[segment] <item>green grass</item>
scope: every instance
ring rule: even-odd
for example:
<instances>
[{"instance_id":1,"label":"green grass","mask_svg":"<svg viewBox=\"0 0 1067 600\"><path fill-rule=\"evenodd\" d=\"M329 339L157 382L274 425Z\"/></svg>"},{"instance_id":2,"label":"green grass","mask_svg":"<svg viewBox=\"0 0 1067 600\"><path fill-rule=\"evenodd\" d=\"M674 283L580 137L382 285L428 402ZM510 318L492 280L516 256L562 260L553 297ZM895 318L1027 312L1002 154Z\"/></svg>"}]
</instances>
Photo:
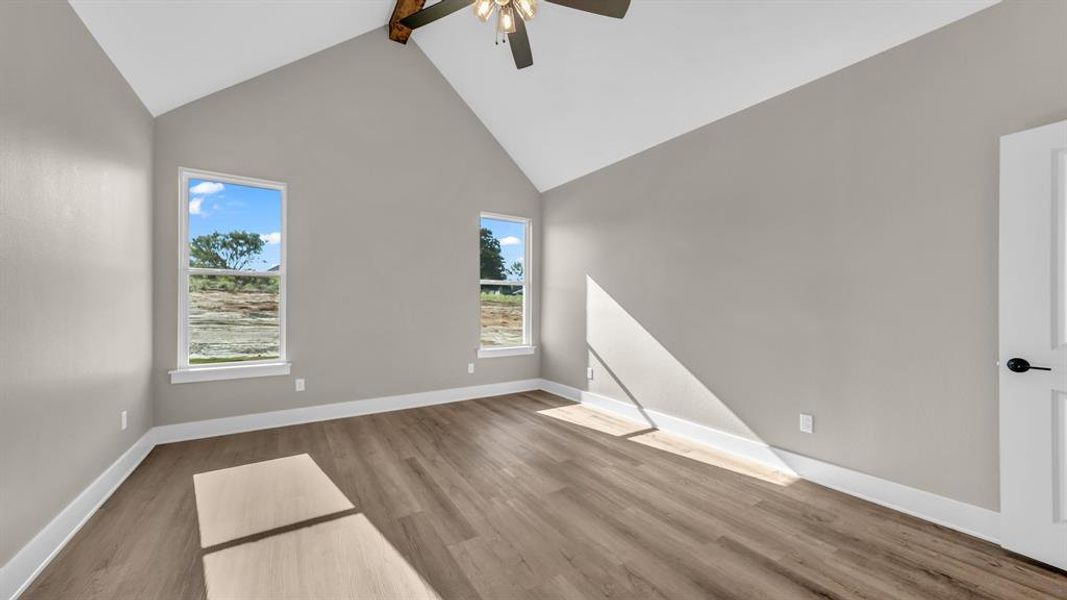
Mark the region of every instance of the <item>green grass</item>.
<instances>
[{"instance_id":1,"label":"green grass","mask_svg":"<svg viewBox=\"0 0 1067 600\"><path fill-rule=\"evenodd\" d=\"M232 363L236 363L257 360L262 360L275 359L280 358L276 355L262 355L258 356L243 356L219 357L189 358L190 365L205 364Z\"/></svg>"},{"instance_id":2,"label":"green grass","mask_svg":"<svg viewBox=\"0 0 1067 600\"><path fill-rule=\"evenodd\" d=\"M481 292L481 303L486 304L513 305L522 305L523 301L523 297L521 294L509 295L501 294L490 292Z\"/></svg>"},{"instance_id":3,"label":"green grass","mask_svg":"<svg viewBox=\"0 0 1067 600\"><path fill-rule=\"evenodd\" d=\"M279 289L279 279L275 277L246 277L203 275L191 275L189 281L190 291L207 291L272 292L277 293Z\"/></svg>"}]
</instances>

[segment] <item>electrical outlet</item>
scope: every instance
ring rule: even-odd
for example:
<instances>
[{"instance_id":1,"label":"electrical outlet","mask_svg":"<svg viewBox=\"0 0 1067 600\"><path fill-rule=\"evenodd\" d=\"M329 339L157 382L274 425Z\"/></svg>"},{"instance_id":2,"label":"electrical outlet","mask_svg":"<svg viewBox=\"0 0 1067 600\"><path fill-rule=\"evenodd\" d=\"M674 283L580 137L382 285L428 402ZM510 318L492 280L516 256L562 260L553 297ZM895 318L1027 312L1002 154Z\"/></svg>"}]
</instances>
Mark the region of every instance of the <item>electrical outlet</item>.
<instances>
[{"instance_id":1,"label":"electrical outlet","mask_svg":"<svg viewBox=\"0 0 1067 600\"><path fill-rule=\"evenodd\" d=\"M128 426L127 410L123 410L120 414L121 424L121 430L126 430Z\"/></svg>"},{"instance_id":2,"label":"electrical outlet","mask_svg":"<svg viewBox=\"0 0 1067 600\"><path fill-rule=\"evenodd\" d=\"M593 380L594 378L594 368L592 367L587 367L587 373L586 371L587 380Z\"/></svg>"},{"instance_id":3,"label":"electrical outlet","mask_svg":"<svg viewBox=\"0 0 1067 600\"><path fill-rule=\"evenodd\" d=\"M475 370L475 363L471 362L472 363L468 363L467 370L468 374L473 374Z\"/></svg>"},{"instance_id":4,"label":"electrical outlet","mask_svg":"<svg viewBox=\"0 0 1067 600\"><path fill-rule=\"evenodd\" d=\"M813 433L814 423L814 416L810 414L800 413L799 425L800 431L806 433Z\"/></svg>"},{"instance_id":5,"label":"electrical outlet","mask_svg":"<svg viewBox=\"0 0 1067 600\"><path fill-rule=\"evenodd\" d=\"M306 388L305 379L303 378L296 378L295 381L295 391L299 392L303 392Z\"/></svg>"}]
</instances>

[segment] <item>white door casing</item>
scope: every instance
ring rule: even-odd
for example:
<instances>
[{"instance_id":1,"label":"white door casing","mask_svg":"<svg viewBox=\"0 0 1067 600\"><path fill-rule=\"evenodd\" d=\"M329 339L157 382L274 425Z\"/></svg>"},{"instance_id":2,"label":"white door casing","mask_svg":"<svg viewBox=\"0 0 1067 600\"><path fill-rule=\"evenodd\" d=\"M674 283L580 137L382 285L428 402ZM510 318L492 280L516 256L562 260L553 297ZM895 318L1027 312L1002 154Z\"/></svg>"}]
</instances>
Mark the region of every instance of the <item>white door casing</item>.
<instances>
[{"instance_id":1,"label":"white door casing","mask_svg":"<svg viewBox=\"0 0 1067 600\"><path fill-rule=\"evenodd\" d=\"M1005 548L1067 570L1067 120L1002 137L1000 146L999 277L999 357L1001 543ZM1009 359L1023 358L1033 365L1053 369L1016 372L1008 368Z\"/></svg>"}]
</instances>

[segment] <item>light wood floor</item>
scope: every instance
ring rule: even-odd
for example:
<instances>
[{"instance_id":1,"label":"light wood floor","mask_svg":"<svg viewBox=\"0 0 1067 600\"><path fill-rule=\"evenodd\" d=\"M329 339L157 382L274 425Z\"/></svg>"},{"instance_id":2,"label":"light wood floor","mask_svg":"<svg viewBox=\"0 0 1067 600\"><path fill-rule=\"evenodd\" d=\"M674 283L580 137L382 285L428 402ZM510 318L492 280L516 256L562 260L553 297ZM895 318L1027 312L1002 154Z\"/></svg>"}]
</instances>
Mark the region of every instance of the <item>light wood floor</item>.
<instances>
[{"instance_id":1,"label":"light wood floor","mask_svg":"<svg viewBox=\"0 0 1067 600\"><path fill-rule=\"evenodd\" d=\"M965 598L1067 598L1067 576L1006 553L995 546L809 483L743 474L664 450L671 442L642 443L630 438L642 432L608 434L538 412L570 404L542 391L158 446L48 567L23 597L29 599L205 598L204 551L200 547L193 474L307 453L356 506L342 516L363 515L441 598L913 598L922 600Z\"/></svg>"}]
</instances>

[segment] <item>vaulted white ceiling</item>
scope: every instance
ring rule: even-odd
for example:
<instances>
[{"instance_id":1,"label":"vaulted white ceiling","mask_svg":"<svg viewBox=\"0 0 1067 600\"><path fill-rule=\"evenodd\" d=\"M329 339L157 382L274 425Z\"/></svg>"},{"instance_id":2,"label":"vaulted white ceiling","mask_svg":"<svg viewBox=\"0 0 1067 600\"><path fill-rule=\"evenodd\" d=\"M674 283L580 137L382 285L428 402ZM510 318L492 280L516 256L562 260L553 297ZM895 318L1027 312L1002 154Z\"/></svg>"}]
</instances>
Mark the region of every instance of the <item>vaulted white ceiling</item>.
<instances>
[{"instance_id":1,"label":"vaulted white ceiling","mask_svg":"<svg viewBox=\"0 0 1067 600\"><path fill-rule=\"evenodd\" d=\"M158 115L199 98L246 80L387 24L392 11L393 0L68 0L83 22L153 115Z\"/></svg>"},{"instance_id":2,"label":"vaulted white ceiling","mask_svg":"<svg viewBox=\"0 0 1067 600\"><path fill-rule=\"evenodd\" d=\"M492 29L463 10L413 33L413 38L540 191L549 189L842 68L995 4L998 0L633 0L629 14L622 21L593 15L542 2L538 17L528 25L535 66L517 72L507 46L494 46ZM153 114L164 112L386 24L394 0L156 0L152 1L70 0L78 14Z\"/></svg>"}]
</instances>

